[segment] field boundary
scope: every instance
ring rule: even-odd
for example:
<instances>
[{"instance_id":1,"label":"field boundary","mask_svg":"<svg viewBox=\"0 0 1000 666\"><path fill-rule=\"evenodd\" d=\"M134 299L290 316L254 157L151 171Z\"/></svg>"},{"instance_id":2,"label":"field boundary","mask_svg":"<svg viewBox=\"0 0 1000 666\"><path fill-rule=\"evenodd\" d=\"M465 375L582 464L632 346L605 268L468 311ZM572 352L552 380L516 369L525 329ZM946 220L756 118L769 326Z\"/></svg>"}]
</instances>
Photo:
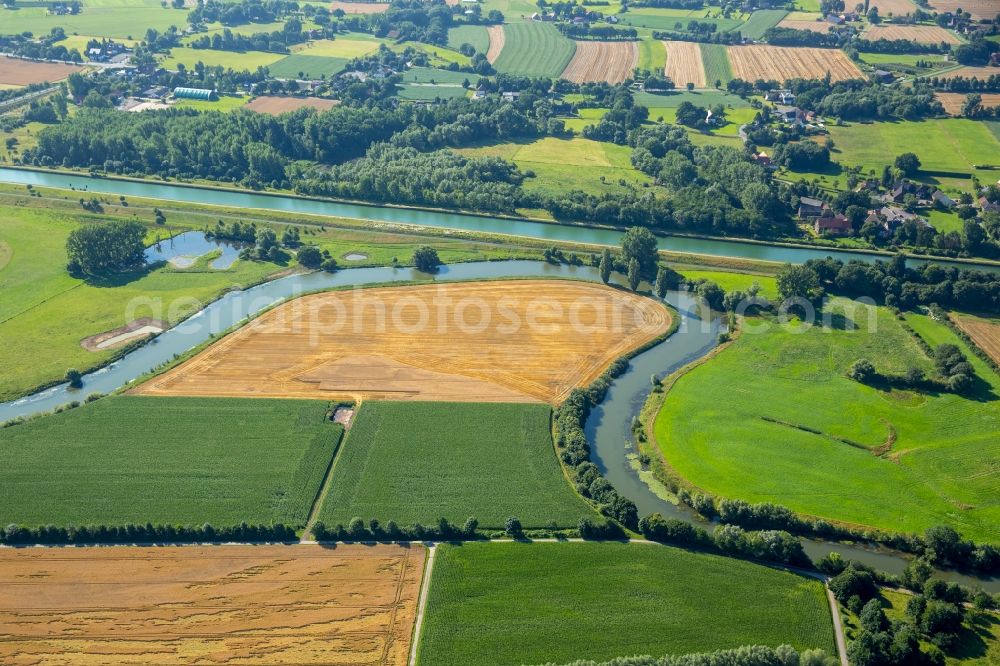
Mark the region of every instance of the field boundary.
<instances>
[{"instance_id":1,"label":"field boundary","mask_svg":"<svg viewBox=\"0 0 1000 666\"><path fill-rule=\"evenodd\" d=\"M348 428L344 427L324 476L323 480L312 503L300 540L300 542L304 542L312 535L311 531L317 520L323 503L328 493L332 481L334 469L341 456L342 451L346 445L349 432ZM356 410L360 405L359 403Z\"/></svg>"},{"instance_id":2,"label":"field boundary","mask_svg":"<svg viewBox=\"0 0 1000 666\"><path fill-rule=\"evenodd\" d=\"M423 622L427 605L437 547L437 543L427 544L428 553L425 564L420 590L417 611L415 618L413 632L411 639L411 649L408 661L408 666L416 666L419 643L422 634Z\"/></svg>"}]
</instances>

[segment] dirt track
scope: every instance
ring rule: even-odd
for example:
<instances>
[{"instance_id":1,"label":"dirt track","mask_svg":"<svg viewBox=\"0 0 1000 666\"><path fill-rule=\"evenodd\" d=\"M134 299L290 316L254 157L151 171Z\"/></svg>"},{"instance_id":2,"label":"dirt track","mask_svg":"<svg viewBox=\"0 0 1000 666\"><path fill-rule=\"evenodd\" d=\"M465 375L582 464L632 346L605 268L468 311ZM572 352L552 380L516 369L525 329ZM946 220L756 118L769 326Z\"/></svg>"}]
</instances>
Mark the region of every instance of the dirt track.
<instances>
[{"instance_id":1,"label":"dirt track","mask_svg":"<svg viewBox=\"0 0 1000 666\"><path fill-rule=\"evenodd\" d=\"M489 48L486 56L488 61L492 64L496 61L503 49L505 44L505 33L502 25L489 25L487 29L489 37Z\"/></svg>"},{"instance_id":2,"label":"dirt track","mask_svg":"<svg viewBox=\"0 0 1000 666\"><path fill-rule=\"evenodd\" d=\"M791 78L805 78L822 79L829 70L833 82L857 78L864 78L860 70L841 50L813 48L798 48L757 45L748 46L728 46L727 50L734 77L749 81L760 79L777 81L781 83Z\"/></svg>"},{"instance_id":3,"label":"dirt track","mask_svg":"<svg viewBox=\"0 0 1000 666\"><path fill-rule=\"evenodd\" d=\"M689 83L693 83L696 88L703 88L707 86L700 45L694 42L672 41L665 41L666 57L665 75L671 79L677 88L683 88Z\"/></svg>"},{"instance_id":4,"label":"dirt track","mask_svg":"<svg viewBox=\"0 0 1000 666\"><path fill-rule=\"evenodd\" d=\"M83 71L85 67L48 62L36 62L3 56L0 56L0 84L23 86L34 83L49 82L57 82L67 78L72 73Z\"/></svg>"},{"instance_id":5,"label":"dirt track","mask_svg":"<svg viewBox=\"0 0 1000 666\"><path fill-rule=\"evenodd\" d=\"M406 665L426 550L423 546L339 546L335 548L299 545L292 546L126 547L19 549L0 549L0 635L0 663L7 665L34 664L165 664L192 663L267 664L357 664Z\"/></svg>"},{"instance_id":6,"label":"dirt track","mask_svg":"<svg viewBox=\"0 0 1000 666\"><path fill-rule=\"evenodd\" d=\"M636 42L615 41L609 42L585 41L576 41L576 52L563 73L562 78L576 83L595 82L603 82L617 84L631 77L638 62L638 47Z\"/></svg>"},{"instance_id":7,"label":"dirt track","mask_svg":"<svg viewBox=\"0 0 1000 666\"><path fill-rule=\"evenodd\" d=\"M613 359L666 331L671 320L667 310L652 300L601 285L557 280L513 280L367 289L324 293L302 297L272 310L177 367L135 389L138 394L249 397L308 397L326 399L373 399L560 403L574 387L592 382Z\"/></svg>"},{"instance_id":8,"label":"dirt track","mask_svg":"<svg viewBox=\"0 0 1000 666\"><path fill-rule=\"evenodd\" d=\"M959 44L960 40L954 33L937 26L897 25L887 25L885 26L873 26L864 33L865 38L871 40L885 39L890 40L907 40L927 44L938 44L944 42L950 44Z\"/></svg>"}]
</instances>

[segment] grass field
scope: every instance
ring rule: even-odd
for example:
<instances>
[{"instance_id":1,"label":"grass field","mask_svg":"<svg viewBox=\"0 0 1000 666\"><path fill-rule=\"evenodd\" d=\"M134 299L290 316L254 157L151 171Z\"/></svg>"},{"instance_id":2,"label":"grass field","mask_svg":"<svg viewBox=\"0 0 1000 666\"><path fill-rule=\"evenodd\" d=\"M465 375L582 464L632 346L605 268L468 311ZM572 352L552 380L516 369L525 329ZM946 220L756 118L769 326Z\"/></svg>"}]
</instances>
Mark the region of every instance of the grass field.
<instances>
[{"instance_id":1,"label":"grass field","mask_svg":"<svg viewBox=\"0 0 1000 666\"><path fill-rule=\"evenodd\" d=\"M710 23L716 25L719 32L725 32L742 27L743 21L733 18L725 18L717 15L719 10L710 8L706 10L684 10L657 8L637 8L618 16L621 24L650 29L685 32L689 22L693 20L703 23Z\"/></svg>"},{"instance_id":2,"label":"grass field","mask_svg":"<svg viewBox=\"0 0 1000 666\"><path fill-rule=\"evenodd\" d=\"M142 385L137 391L151 395L407 400L461 402L561 402L574 387L589 384L616 358L668 330L670 314L653 300L581 281L511 280L418 285L320 293L293 300L272 310L178 366Z\"/></svg>"},{"instance_id":3,"label":"grass field","mask_svg":"<svg viewBox=\"0 0 1000 666\"><path fill-rule=\"evenodd\" d=\"M244 106L250 101L249 97L229 95L222 95L216 100L179 99L173 105L179 108L191 108L203 111L214 111L229 112Z\"/></svg>"},{"instance_id":4,"label":"grass field","mask_svg":"<svg viewBox=\"0 0 1000 666\"><path fill-rule=\"evenodd\" d=\"M716 81L720 81L723 87L734 78L732 69L725 46L716 44L704 44L700 44L702 58L704 66L707 85L714 87Z\"/></svg>"},{"instance_id":5,"label":"grass field","mask_svg":"<svg viewBox=\"0 0 1000 666\"><path fill-rule=\"evenodd\" d=\"M659 40L649 39L645 39L639 42L639 53L638 68L648 70L654 72L663 72L666 62L666 51L663 42Z\"/></svg>"},{"instance_id":6,"label":"grass field","mask_svg":"<svg viewBox=\"0 0 1000 666\"><path fill-rule=\"evenodd\" d=\"M121 396L103 399L57 415L0 430L0 451L5 462L0 472L0 522L28 525L79 525L143 523L237 525L240 521L303 526L343 430L325 417L329 404L319 401L179 398L153 398Z\"/></svg>"},{"instance_id":7,"label":"grass field","mask_svg":"<svg viewBox=\"0 0 1000 666\"><path fill-rule=\"evenodd\" d=\"M516 515L526 528L541 528L552 524L561 527L576 527L581 517L593 515L592 509L572 490L557 461L550 433L550 409L542 405L454 403L363 402L336 462L329 491L323 503L319 517L329 525L346 524L353 518L395 520L399 525L435 523L440 516L460 525L471 515L485 528L502 529L507 518Z\"/></svg>"},{"instance_id":8,"label":"grass field","mask_svg":"<svg viewBox=\"0 0 1000 666\"><path fill-rule=\"evenodd\" d=\"M677 474L699 488L726 497L775 502L816 517L913 533L936 524L950 524L970 538L994 542L1000 541L1000 509L995 492L995 470L1000 459L1000 402L1000 380L978 357L966 352L983 383L972 397L877 390L846 379L845 371L858 358L868 358L883 372L901 373L911 366L930 371L930 361L887 309L861 306L854 312L837 308L829 326L798 333L771 325L759 333L760 321L748 321L748 328L729 349L680 378L668 395L654 427L664 457ZM947 327L920 315L907 315L907 320L932 346L946 342L962 343Z\"/></svg>"},{"instance_id":9,"label":"grass field","mask_svg":"<svg viewBox=\"0 0 1000 666\"><path fill-rule=\"evenodd\" d=\"M738 273L725 271L695 270L681 269L682 275L689 280L694 281L700 279L705 279L716 283L727 292L739 290L746 291L756 282L760 288L760 294L770 299L776 299L778 295L776 280L773 276Z\"/></svg>"},{"instance_id":10,"label":"grass field","mask_svg":"<svg viewBox=\"0 0 1000 666\"><path fill-rule=\"evenodd\" d=\"M504 26L505 40L504 48L494 64L495 68L500 72L525 76L541 76L556 78L560 76L574 55L575 43L562 35L556 27L548 23L536 22L514 23Z\"/></svg>"},{"instance_id":11,"label":"grass field","mask_svg":"<svg viewBox=\"0 0 1000 666\"><path fill-rule=\"evenodd\" d=\"M419 665L448 664L514 666L521 664L566 663L579 659L607 660L624 655L651 654L656 656L708 651L752 644L833 650L832 620L821 583L742 561L654 545L609 543L493 543L438 546L418 658Z\"/></svg>"},{"instance_id":12,"label":"grass field","mask_svg":"<svg viewBox=\"0 0 1000 666\"><path fill-rule=\"evenodd\" d=\"M485 55L488 52L490 44L489 35L485 26L471 25L461 25L461 26L450 28L448 34L448 46L454 50L458 50L462 44L466 43L471 45L475 48L477 53L481 53Z\"/></svg>"},{"instance_id":13,"label":"grass field","mask_svg":"<svg viewBox=\"0 0 1000 666\"><path fill-rule=\"evenodd\" d=\"M291 663L303 665L342 663L404 666L407 662L426 550L420 546L380 545L340 545L333 549L314 545L135 548L125 547L25 549L4 548L0 553L0 584L5 588L0 617L6 636L0 643L0 661L7 663L134 663L181 664L199 660L200 654L220 663L264 664Z\"/></svg>"},{"instance_id":14,"label":"grass field","mask_svg":"<svg viewBox=\"0 0 1000 666\"><path fill-rule=\"evenodd\" d=\"M651 182L651 178L633 167L630 160L631 148L577 137L569 139L547 137L533 142L493 144L477 148L461 149L456 152L474 155L496 155L512 161L521 169L532 171L536 177L525 180L525 188L530 191L560 194L575 190L581 190L593 193L601 191L624 191L621 180L638 187ZM589 113L593 109L583 109L580 114L586 116L586 120L572 126L579 130L584 125L597 123L599 114Z\"/></svg>"},{"instance_id":15,"label":"grass field","mask_svg":"<svg viewBox=\"0 0 1000 666\"><path fill-rule=\"evenodd\" d=\"M399 90L398 95L401 99L422 100L448 99L468 97L470 92L460 86L450 85L429 85L423 84L415 85L403 84Z\"/></svg>"},{"instance_id":16,"label":"grass field","mask_svg":"<svg viewBox=\"0 0 1000 666\"><path fill-rule=\"evenodd\" d=\"M14 10L0 10L0 34L18 34L26 31L38 36L48 35L53 27L62 27L67 34L98 35L115 38L141 39L150 27L162 32L172 25L182 29L187 25L187 11L161 7L159 0L100 0L96 2L87 2L78 15L49 15L45 7L27 7Z\"/></svg>"},{"instance_id":17,"label":"grass field","mask_svg":"<svg viewBox=\"0 0 1000 666\"><path fill-rule=\"evenodd\" d=\"M342 71L350 60L350 58L308 55L292 54L267 65L269 72L273 77L285 79L302 77L311 78L330 77Z\"/></svg>"},{"instance_id":18,"label":"grass field","mask_svg":"<svg viewBox=\"0 0 1000 666\"><path fill-rule=\"evenodd\" d=\"M469 66L472 60L458 51L436 45L419 42L406 41L406 42L394 45L393 51L401 52L407 48L413 48L429 56L429 65L437 67L446 67L452 63L462 66Z\"/></svg>"},{"instance_id":19,"label":"grass field","mask_svg":"<svg viewBox=\"0 0 1000 666\"><path fill-rule=\"evenodd\" d=\"M859 54L861 61L872 65L897 64L915 67L918 61L942 62L943 56L932 54L913 55L909 54L873 53L863 52Z\"/></svg>"},{"instance_id":20,"label":"grass field","mask_svg":"<svg viewBox=\"0 0 1000 666\"><path fill-rule=\"evenodd\" d=\"M651 109L674 108L678 107L682 102L687 101L698 106L709 107L722 104L725 108L746 109L752 108L749 102L737 96L710 89L710 90L683 91L661 94L655 94L640 92L634 95L635 102Z\"/></svg>"},{"instance_id":21,"label":"grass field","mask_svg":"<svg viewBox=\"0 0 1000 666\"><path fill-rule=\"evenodd\" d=\"M468 72L452 71L442 69L423 67L415 67L406 71L401 74L403 84L416 83L427 83L460 85L467 80L474 85L480 76Z\"/></svg>"},{"instance_id":22,"label":"grass field","mask_svg":"<svg viewBox=\"0 0 1000 666\"><path fill-rule=\"evenodd\" d=\"M324 39L309 42L294 50L296 54L304 55L332 57L352 59L364 56L379 49L379 42L375 40L357 40L346 38L339 38L334 40Z\"/></svg>"},{"instance_id":23,"label":"grass field","mask_svg":"<svg viewBox=\"0 0 1000 666\"><path fill-rule=\"evenodd\" d=\"M750 18L740 27L740 31L743 36L756 40L763 38L765 32L769 29L777 25L789 13L785 10L777 9L771 10L760 10L753 12Z\"/></svg>"},{"instance_id":24,"label":"grass field","mask_svg":"<svg viewBox=\"0 0 1000 666\"><path fill-rule=\"evenodd\" d=\"M1000 140L992 134L984 123L967 119L950 118L926 120L918 122L855 124L843 127L832 125L828 129L837 146L832 158L846 166L860 165L866 173L871 169L880 174L886 155L894 156L906 152L915 152L921 160L921 172L915 176L918 180L968 188L972 181L948 176L949 173L979 175L984 181L991 180L992 171L972 169L973 164L1000 164ZM945 172L936 177L934 171Z\"/></svg>"},{"instance_id":25,"label":"grass field","mask_svg":"<svg viewBox=\"0 0 1000 666\"><path fill-rule=\"evenodd\" d=\"M170 70L176 70L179 63L189 70L193 70L197 62L202 62L207 66L213 67L219 66L240 71L244 70L255 71L260 67L269 67L284 58L282 54L257 51L238 52L207 49L197 49L186 47L175 47L170 50L170 55L161 63L164 68Z\"/></svg>"}]
</instances>

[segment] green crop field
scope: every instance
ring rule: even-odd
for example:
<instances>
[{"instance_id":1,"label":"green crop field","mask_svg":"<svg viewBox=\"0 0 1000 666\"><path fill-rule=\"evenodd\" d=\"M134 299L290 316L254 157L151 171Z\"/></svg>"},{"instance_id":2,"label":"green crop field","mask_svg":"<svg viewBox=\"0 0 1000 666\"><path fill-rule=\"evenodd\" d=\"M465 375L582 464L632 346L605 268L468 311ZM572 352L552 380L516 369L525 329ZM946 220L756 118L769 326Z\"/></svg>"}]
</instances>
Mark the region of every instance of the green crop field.
<instances>
[{"instance_id":1,"label":"green crop field","mask_svg":"<svg viewBox=\"0 0 1000 666\"><path fill-rule=\"evenodd\" d=\"M492 155L513 161L522 171L532 171L536 176L525 180L525 189L559 195L574 190L581 190L593 193L624 190L619 181L641 186L652 182L651 178L633 167L630 160L632 148L576 137L569 139L547 137L533 142L521 143L511 142L457 150L456 152L472 155ZM588 120L585 124L593 124L596 120Z\"/></svg>"},{"instance_id":2,"label":"green crop field","mask_svg":"<svg viewBox=\"0 0 1000 666\"><path fill-rule=\"evenodd\" d=\"M832 622L823 587L818 581L734 559L649 544L593 543L469 543L438 546L418 657L421 666L440 664L515 666L521 664L565 663L580 659L607 660L621 656L648 654L657 656L715 650L752 644L833 650Z\"/></svg>"},{"instance_id":3,"label":"green crop field","mask_svg":"<svg viewBox=\"0 0 1000 666\"><path fill-rule=\"evenodd\" d=\"M867 357L882 372L903 373L909 366L931 371L931 362L888 310L859 305L852 311L837 299L830 325L799 332L784 329L771 320L749 320L745 331L732 346L679 379L669 393L655 423L655 434L665 459L681 478L706 491L724 497L773 502L816 517L891 530L919 532L934 524L951 524L968 538L1000 542L1000 506L997 502L993 472L1000 461L1000 378L966 349L966 353L983 382L973 396L877 390L849 380L844 373L855 360ZM931 345L950 342L965 346L947 327L920 315L906 317Z\"/></svg>"},{"instance_id":4,"label":"green crop field","mask_svg":"<svg viewBox=\"0 0 1000 666\"><path fill-rule=\"evenodd\" d=\"M577 526L579 519L593 512L575 493L561 471L550 436L550 409L544 405L404 402L365 402L357 415L335 464L329 491L323 503L320 518L328 524L347 523L353 518L395 520L400 526L416 522L431 524L444 517L459 524L474 515L485 528L502 528L507 517L517 516L525 527L544 527L553 522L561 527Z\"/></svg>"},{"instance_id":5,"label":"green crop field","mask_svg":"<svg viewBox=\"0 0 1000 666\"><path fill-rule=\"evenodd\" d=\"M732 71L725 45L701 43L700 46L707 84L713 87L718 79L724 87L733 77Z\"/></svg>"},{"instance_id":6,"label":"green crop field","mask_svg":"<svg viewBox=\"0 0 1000 666\"><path fill-rule=\"evenodd\" d=\"M785 10L777 9L772 10L760 10L753 12L750 18L739 28L742 35L755 40L759 40L763 38L765 32L776 25L789 13Z\"/></svg>"},{"instance_id":7,"label":"green crop field","mask_svg":"<svg viewBox=\"0 0 1000 666\"><path fill-rule=\"evenodd\" d=\"M221 66L225 68L240 71L244 70L255 71L260 67L269 67L284 58L282 54L257 51L238 52L208 49L197 49L186 47L176 47L170 50L170 55L161 63L164 68L170 70L176 70L178 64L182 64L189 70L193 70L197 62L202 62L207 66L212 67Z\"/></svg>"},{"instance_id":8,"label":"green crop field","mask_svg":"<svg viewBox=\"0 0 1000 666\"><path fill-rule=\"evenodd\" d=\"M448 34L448 46L454 50L458 50L462 44L469 44L474 47L477 53L481 53L485 55L488 52L490 43L488 31L485 26L473 25L461 25L461 26L450 28Z\"/></svg>"},{"instance_id":9,"label":"green crop field","mask_svg":"<svg viewBox=\"0 0 1000 666\"><path fill-rule=\"evenodd\" d=\"M645 39L639 42L639 51L638 68L662 74L666 63L666 49L662 41L651 39Z\"/></svg>"},{"instance_id":10,"label":"green crop field","mask_svg":"<svg viewBox=\"0 0 1000 666\"><path fill-rule=\"evenodd\" d=\"M504 25L505 41L503 50L493 66L500 72L525 76L541 76L553 78L559 77L575 53L575 43L562 35L556 27L548 23L530 22Z\"/></svg>"},{"instance_id":11,"label":"green crop field","mask_svg":"<svg viewBox=\"0 0 1000 666\"><path fill-rule=\"evenodd\" d=\"M235 525L241 522L303 525L343 431L325 416L329 405L323 401L189 398L158 398L121 396L103 399L63 413L0 430L0 523L29 525L81 525L142 523Z\"/></svg>"},{"instance_id":12,"label":"green crop field","mask_svg":"<svg viewBox=\"0 0 1000 666\"><path fill-rule=\"evenodd\" d=\"M401 99L422 100L427 100L460 98L469 96L468 91L460 86L452 85L403 84L398 94Z\"/></svg>"},{"instance_id":13,"label":"green crop field","mask_svg":"<svg viewBox=\"0 0 1000 666\"><path fill-rule=\"evenodd\" d=\"M270 75L277 78L287 79L303 77L310 78L319 78L323 76L330 77L342 71L350 60L350 58L293 54L267 65Z\"/></svg>"},{"instance_id":14,"label":"green crop field","mask_svg":"<svg viewBox=\"0 0 1000 666\"><path fill-rule=\"evenodd\" d=\"M62 27L67 35L78 34L120 38L141 39L150 27L162 32L173 25L182 30L187 24L187 11L161 7L159 0L103 0L99 2L86 2L78 15L49 15L45 7L29 7L12 10L0 10L0 34L14 34L30 32L37 36L48 35L53 27Z\"/></svg>"},{"instance_id":15,"label":"green crop field","mask_svg":"<svg viewBox=\"0 0 1000 666\"><path fill-rule=\"evenodd\" d=\"M950 118L891 123L853 124L843 127L830 125L829 130L836 146L832 159L846 166L861 165L865 172L872 170L879 174L888 158L907 152L915 152L921 160L921 172L916 175L916 179L967 189L971 184L971 180L943 175L948 173L975 174L988 183L995 180L995 172L972 169L974 164L1000 164L1000 141L984 123L968 119ZM941 174L926 173L934 171L945 172Z\"/></svg>"},{"instance_id":16,"label":"green crop field","mask_svg":"<svg viewBox=\"0 0 1000 666\"><path fill-rule=\"evenodd\" d=\"M414 67L401 74L403 84L418 83L451 84L460 85L465 81L469 81L473 86L479 78L478 75L467 72L455 71L434 68L422 67Z\"/></svg>"}]
</instances>

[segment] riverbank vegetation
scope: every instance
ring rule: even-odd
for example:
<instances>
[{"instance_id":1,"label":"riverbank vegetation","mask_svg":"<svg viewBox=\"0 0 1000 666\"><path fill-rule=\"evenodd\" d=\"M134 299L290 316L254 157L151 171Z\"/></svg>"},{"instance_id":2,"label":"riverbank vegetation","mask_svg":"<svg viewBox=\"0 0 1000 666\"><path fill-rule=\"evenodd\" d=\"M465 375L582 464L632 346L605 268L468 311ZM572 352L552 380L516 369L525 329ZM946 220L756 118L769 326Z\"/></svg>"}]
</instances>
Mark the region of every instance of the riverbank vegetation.
<instances>
[{"instance_id":1,"label":"riverbank vegetation","mask_svg":"<svg viewBox=\"0 0 1000 666\"><path fill-rule=\"evenodd\" d=\"M363 402L334 468L330 489L319 515L328 527L349 524L352 518L377 519L383 526L389 519L402 526L415 523L432 524L442 517L459 526L471 515L483 529L503 529L508 518L516 517L525 529L552 528L576 528L582 517L596 517L593 510L575 494L563 476L553 448L550 431L550 409L547 405L492 403Z\"/></svg>"},{"instance_id":2,"label":"riverbank vegetation","mask_svg":"<svg viewBox=\"0 0 1000 666\"><path fill-rule=\"evenodd\" d=\"M592 543L468 543L438 547L418 657L420 662L507 665L530 663L564 663L579 659L605 660L633 654L679 654L756 644L773 646L788 644L800 649L820 648L833 654L833 629L825 595L820 582L790 573L726 558L648 544Z\"/></svg>"},{"instance_id":3,"label":"riverbank vegetation","mask_svg":"<svg viewBox=\"0 0 1000 666\"><path fill-rule=\"evenodd\" d=\"M140 524L237 526L242 523L303 527L343 431L327 417L328 404L322 401L161 398L114 396L91 402L66 411L0 430L0 450L5 461L0 478L0 523L29 526L54 525L59 527Z\"/></svg>"}]
</instances>

